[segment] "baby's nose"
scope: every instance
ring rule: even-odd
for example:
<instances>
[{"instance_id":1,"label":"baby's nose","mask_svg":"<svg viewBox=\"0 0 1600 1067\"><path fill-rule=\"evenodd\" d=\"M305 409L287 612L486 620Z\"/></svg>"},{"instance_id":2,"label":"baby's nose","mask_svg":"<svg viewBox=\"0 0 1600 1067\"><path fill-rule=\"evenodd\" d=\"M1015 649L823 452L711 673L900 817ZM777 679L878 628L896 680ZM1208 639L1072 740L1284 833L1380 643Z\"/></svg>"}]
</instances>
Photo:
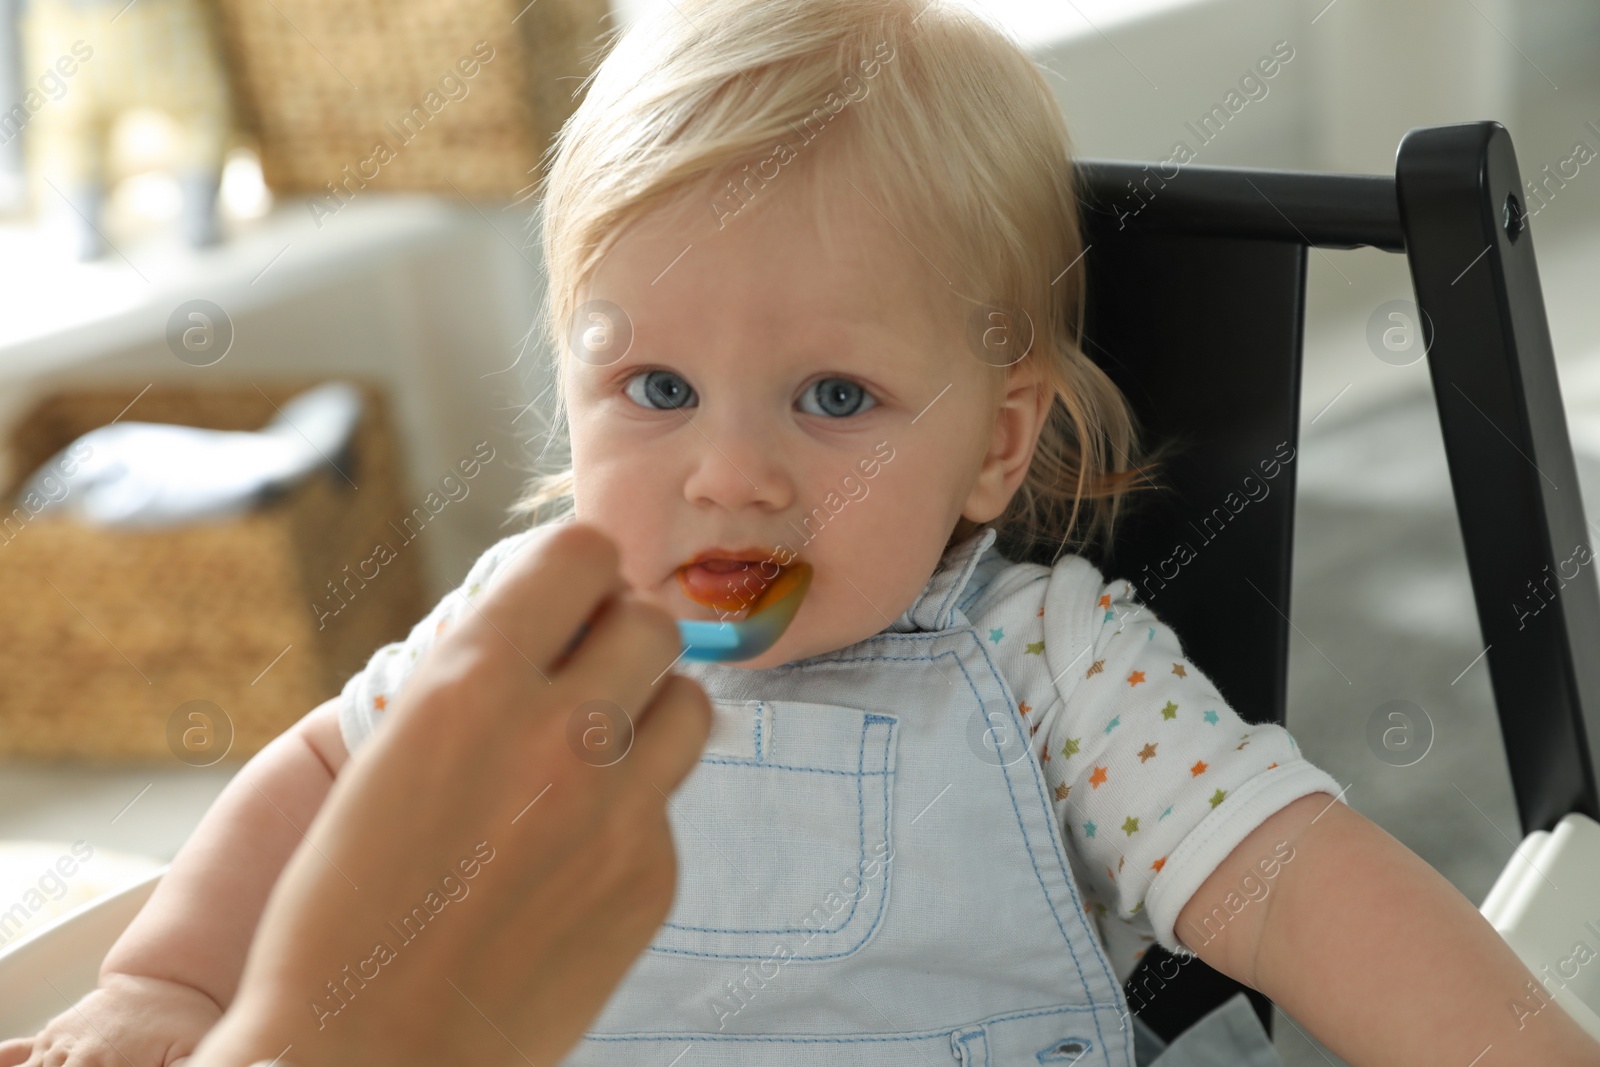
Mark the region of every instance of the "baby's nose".
<instances>
[{"instance_id":1,"label":"baby's nose","mask_svg":"<svg viewBox=\"0 0 1600 1067\"><path fill-rule=\"evenodd\" d=\"M695 425L697 454L685 481L684 494L689 502L700 506L711 505L731 510L753 507L776 512L790 506L794 498L793 477L777 443L745 428Z\"/></svg>"}]
</instances>

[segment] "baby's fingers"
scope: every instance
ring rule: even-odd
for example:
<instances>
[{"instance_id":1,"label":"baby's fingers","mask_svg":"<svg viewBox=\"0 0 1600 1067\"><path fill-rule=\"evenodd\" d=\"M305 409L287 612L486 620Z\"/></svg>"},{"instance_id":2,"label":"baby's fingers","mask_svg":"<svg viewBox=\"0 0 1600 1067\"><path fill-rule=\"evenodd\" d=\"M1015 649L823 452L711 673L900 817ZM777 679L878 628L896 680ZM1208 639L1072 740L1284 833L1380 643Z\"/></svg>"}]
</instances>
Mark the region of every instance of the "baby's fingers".
<instances>
[{"instance_id":1,"label":"baby's fingers","mask_svg":"<svg viewBox=\"0 0 1600 1067\"><path fill-rule=\"evenodd\" d=\"M192 1038L185 1038L174 1042L167 1054L173 1057L166 1067L186 1067L204 1035L203 1031Z\"/></svg>"},{"instance_id":2,"label":"baby's fingers","mask_svg":"<svg viewBox=\"0 0 1600 1067\"><path fill-rule=\"evenodd\" d=\"M0 1043L0 1067L22 1067L29 1062L34 1046L34 1039L30 1037L10 1039Z\"/></svg>"}]
</instances>

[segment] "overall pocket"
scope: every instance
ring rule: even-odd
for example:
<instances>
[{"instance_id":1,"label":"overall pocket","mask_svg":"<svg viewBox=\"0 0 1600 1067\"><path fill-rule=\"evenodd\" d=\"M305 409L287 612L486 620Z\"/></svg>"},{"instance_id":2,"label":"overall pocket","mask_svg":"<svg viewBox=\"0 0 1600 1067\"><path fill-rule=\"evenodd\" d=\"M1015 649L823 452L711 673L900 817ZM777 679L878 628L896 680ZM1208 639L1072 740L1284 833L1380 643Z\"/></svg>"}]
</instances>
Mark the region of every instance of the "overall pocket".
<instances>
[{"instance_id":1,"label":"overall pocket","mask_svg":"<svg viewBox=\"0 0 1600 1067\"><path fill-rule=\"evenodd\" d=\"M898 721L894 716L831 704L763 700L736 702L718 700L708 749L667 806L680 862L675 903L649 952L687 956L764 960L776 967L790 959L821 960L845 957L865 946L882 922L890 880L893 785Z\"/></svg>"}]
</instances>

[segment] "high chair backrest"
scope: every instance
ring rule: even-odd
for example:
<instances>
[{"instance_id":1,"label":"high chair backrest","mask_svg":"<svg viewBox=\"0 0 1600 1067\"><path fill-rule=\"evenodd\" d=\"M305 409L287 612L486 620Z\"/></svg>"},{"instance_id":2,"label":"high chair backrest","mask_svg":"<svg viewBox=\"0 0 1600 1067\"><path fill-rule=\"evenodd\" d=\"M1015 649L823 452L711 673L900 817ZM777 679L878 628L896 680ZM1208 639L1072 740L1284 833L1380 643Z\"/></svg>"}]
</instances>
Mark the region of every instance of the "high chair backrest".
<instances>
[{"instance_id":1,"label":"high chair backrest","mask_svg":"<svg viewBox=\"0 0 1600 1067\"><path fill-rule=\"evenodd\" d=\"M1589 541L1511 138L1498 122L1412 129L1400 142L1395 176L1326 174L1084 160L1077 164L1083 198L1086 287L1085 350L1122 388L1152 438L1178 437L1185 448L1168 463L1165 485L1120 525L1115 549L1095 559L1109 576L1128 579L1245 720L1285 723L1294 507L1307 249L1370 246L1407 255L1428 360L1486 657L1524 833L1549 828L1571 810L1600 818L1596 781L1600 750L1600 592L1582 549ZM1130 1005L1168 1041L1241 987L1196 959L1178 968L1173 956L1152 945L1128 984ZM1531 611L1533 586L1556 574L1567 580L1547 609ZM1270 1029L1270 1001L1251 991L1256 1008Z\"/></svg>"}]
</instances>

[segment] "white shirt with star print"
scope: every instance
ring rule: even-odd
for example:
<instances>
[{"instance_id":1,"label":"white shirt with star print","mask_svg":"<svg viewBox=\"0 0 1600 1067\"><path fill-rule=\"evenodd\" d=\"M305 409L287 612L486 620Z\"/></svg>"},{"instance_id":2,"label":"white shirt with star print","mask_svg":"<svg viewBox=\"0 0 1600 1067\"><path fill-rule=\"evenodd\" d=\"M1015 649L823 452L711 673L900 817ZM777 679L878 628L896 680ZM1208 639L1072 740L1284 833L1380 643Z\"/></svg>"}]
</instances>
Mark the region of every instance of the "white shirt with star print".
<instances>
[{"instance_id":1,"label":"white shirt with star print","mask_svg":"<svg viewBox=\"0 0 1600 1067\"><path fill-rule=\"evenodd\" d=\"M1245 907L1261 907L1284 863L1292 863L1293 847L1289 842L1265 852L1206 928L1175 931L1178 915L1197 888L1253 829L1293 800L1318 791L1344 802L1339 781L1302 757L1291 734L1276 724L1246 724L1184 653L1177 635L1138 600L1129 581L1107 579L1089 559L1066 554L1051 567L1009 561L990 548L980 560L962 605L1011 689L1041 765L1086 910L1095 919L1120 980L1126 981L1152 940L1182 957L1219 932Z\"/></svg>"}]
</instances>

